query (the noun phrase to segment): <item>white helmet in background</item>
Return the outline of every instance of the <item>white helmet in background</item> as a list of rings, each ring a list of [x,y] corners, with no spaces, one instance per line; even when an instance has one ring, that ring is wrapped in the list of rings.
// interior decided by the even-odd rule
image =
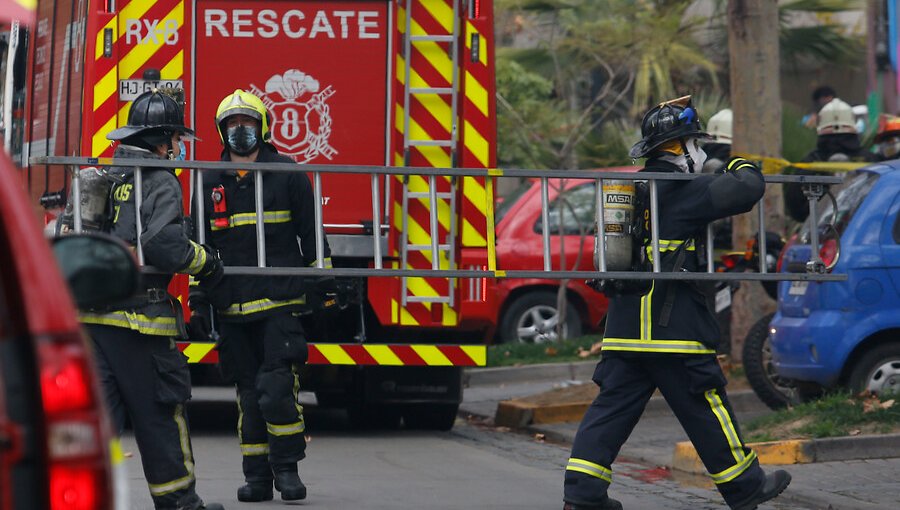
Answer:
[[[817,132],[818,135],[840,134],[858,134],[856,118],[851,106],[842,100],[835,98],[823,107],[818,113]]]
[[[733,114],[731,109],[723,109],[712,116],[709,120],[707,126],[707,133],[713,137],[712,143],[732,144],[732,124]]]

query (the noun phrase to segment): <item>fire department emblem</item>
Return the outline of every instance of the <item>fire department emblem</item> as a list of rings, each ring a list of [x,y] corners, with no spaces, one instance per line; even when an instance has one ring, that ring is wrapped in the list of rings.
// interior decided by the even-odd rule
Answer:
[[[283,153],[293,157],[299,163],[306,163],[321,155],[330,160],[339,152],[329,144],[332,122],[327,101],[335,92],[330,85],[322,89],[318,80],[297,69],[291,69],[280,75],[273,75],[265,84],[264,90],[251,83],[251,91],[262,99],[272,116],[271,131],[271,142]]]

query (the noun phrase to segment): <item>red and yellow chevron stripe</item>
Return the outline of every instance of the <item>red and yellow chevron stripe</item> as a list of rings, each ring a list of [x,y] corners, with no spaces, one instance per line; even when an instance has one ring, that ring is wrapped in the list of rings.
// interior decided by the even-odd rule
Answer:
[[[316,344],[309,344],[309,364],[322,365],[367,365],[390,366],[486,366],[486,345],[438,345],[416,344]],[[213,343],[205,342],[179,342],[179,347],[188,358],[189,363],[218,363],[218,355]]]

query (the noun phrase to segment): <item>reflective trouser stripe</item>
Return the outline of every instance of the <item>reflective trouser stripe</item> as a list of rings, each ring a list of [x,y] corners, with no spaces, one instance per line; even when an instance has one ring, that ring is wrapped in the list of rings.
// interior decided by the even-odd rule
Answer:
[[[745,459],[744,449],[739,436],[730,415],[721,398],[714,388],[704,393],[705,397],[718,421],[729,445],[730,449],[735,461],[740,462]]]
[[[566,468],[567,471],[574,471],[584,473],[601,479],[611,484],[612,471],[610,469],[595,463],[583,459],[573,458],[569,458]]]
[[[266,423],[267,432],[272,435],[277,436],[285,436],[294,435],[305,431],[305,425],[303,417],[301,416],[299,421],[294,423],[281,425],[269,423]]]
[[[709,475],[715,484],[720,484],[729,482],[733,480],[743,473],[752,463],[757,457],[755,453],[751,452],[749,455],[745,456],[743,460],[731,467],[718,473],[712,474]]]
[[[177,479],[159,484],[148,484],[151,495],[157,497],[188,488],[194,483],[194,466],[188,429],[184,416],[184,409],[182,404],[175,405],[174,419],[178,427],[180,444],[184,461],[184,465],[187,471],[187,475]]]
[[[178,336],[176,319],[173,317],[158,317],[152,318],[145,315],[127,311],[115,311],[103,314],[87,313],[79,313],[79,321],[86,324],[93,324],[120,327],[137,331],[143,334],[159,336]]]
[[[265,443],[261,444],[240,444],[240,448],[243,456],[251,456],[268,455],[269,451],[269,446]]]
[[[271,300],[267,298],[248,302],[231,304],[226,310],[220,311],[223,316],[234,316],[247,315],[281,307],[293,305],[302,305],[306,303],[305,297],[297,299],[281,301]]]

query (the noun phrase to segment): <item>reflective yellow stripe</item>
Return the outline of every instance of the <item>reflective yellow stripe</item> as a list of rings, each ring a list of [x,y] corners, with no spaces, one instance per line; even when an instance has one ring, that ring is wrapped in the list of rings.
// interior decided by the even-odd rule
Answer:
[[[323,267],[329,269],[333,268],[332,260],[330,257],[326,257],[323,262]],[[317,267],[317,262],[319,261],[315,260],[309,264],[309,267]]]
[[[240,444],[241,452],[243,456],[253,456],[268,455],[269,451],[269,446],[265,443],[260,444]]]
[[[305,297],[302,298],[282,301],[271,300],[266,298],[249,302],[232,304],[225,310],[220,313],[226,316],[234,316],[247,315],[285,306],[305,304]]]
[[[300,421],[290,424],[281,425],[266,423],[267,432],[272,435],[277,436],[283,436],[294,435],[305,431],[305,424],[301,415]]]
[[[653,292],[655,288],[655,280],[651,285],[650,291],[645,295],[641,297],[640,310],[640,340],[648,340],[651,338],[652,322],[652,310],[651,308]]]
[[[659,239],[659,249],[660,253],[676,250],[687,241],[681,240],[669,240]],[[685,251],[696,251],[696,246],[693,239],[687,240],[688,244]],[[652,244],[645,247],[648,258],[648,260],[652,261]]]
[[[84,312],[79,314],[79,319],[81,323],[112,326],[135,330],[143,334],[163,336],[176,336],[178,332],[176,320],[174,317],[159,317],[151,318],[143,314],[139,314],[135,312],[121,311],[115,311],[103,314],[88,313]]]
[[[206,252],[201,245],[191,241],[191,244],[194,251],[194,255],[189,265],[185,268],[184,272],[193,275],[198,273],[206,263],[207,259],[207,255]]]
[[[216,231],[235,227],[251,225],[256,225],[256,212],[249,213],[238,213],[227,217],[228,222],[228,226],[216,226],[216,219],[210,219],[210,224],[211,230]],[[263,216],[264,223],[269,223],[273,224],[290,222],[292,218],[290,210],[279,210],[277,211],[264,211]]]
[[[720,484],[729,482],[733,480],[745,471],[757,457],[755,453],[753,451],[742,460],[742,461],[731,467],[718,473],[709,475],[715,484]]]
[[[745,458],[744,450],[738,433],[734,425],[730,415],[723,402],[718,394],[716,389],[712,389],[705,392],[705,396],[707,401],[710,405],[712,411],[718,420],[728,442],[735,461],[740,462]]]
[[[612,471],[610,469],[595,463],[583,459],[573,458],[569,458],[566,468],[567,471],[575,471],[587,474],[601,479],[611,484]]]
[[[715,350],[711,349],[700,342],[688,340],[647,340],[615,338],[603,338],[601,350],[608,351],[648,352],[661,353],[713,354]]]
[[[293,364],[291,368],[294,377],[293,392],[293,397],[298,416],[301,422],[303,421],[303,406],[299,402],[300,380],[298,366],[297,364]]]
[[[194,466],[187,427],[183,412],[183,405],[179,404],[175,406],[174,419],[178,427],[180,444],[184,461],[184,465],[188,474],[181,478],[160,484],[148,484],[152,496],[161,496],[190,487],[194,482]]]

